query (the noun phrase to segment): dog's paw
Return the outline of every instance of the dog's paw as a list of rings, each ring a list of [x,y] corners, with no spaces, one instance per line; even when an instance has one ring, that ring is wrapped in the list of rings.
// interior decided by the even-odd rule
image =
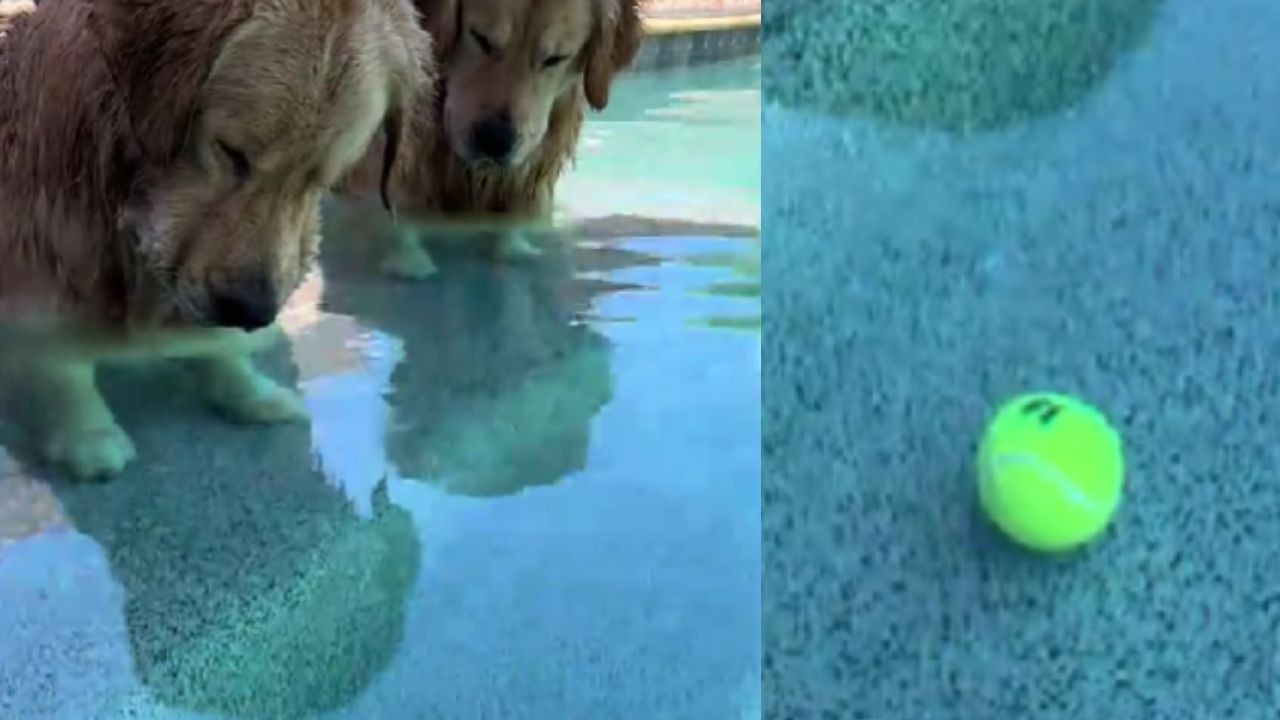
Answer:
[[[199,388],[206,402],[216,411],[233,421],[254,424],[271,424],[292,422],[307,419],[306,405],[298,393],[279,384],[257,370],[248,355],[223,355],[196,359],[190,362]]]
[[[439,270],[427,250],[414,246],[402,245],[383,257],[379,267],[383,273],[399,280],[412,281],[422,281],[436,274]]]
[[[113,421],[86,425],[71,425],[53,428],[44,445],[44,455],[47,460],[62,467],[78,480],[103,479],[119,473],[137,457],[136,449],[128,434]]]
[[[511,233],[503,236],[498,242],[495,253],[498,260],[505,262],[522,262],[536,259],[542,255],[543,251],[528,240],[522,233]]]
[[[216,408],[233,421],[249,424],[277,424],[304,421],[308,416],[305,403],[300,394],[259,375],[252,389],[209,398]]]
[[[421,281],[429,278],[438,272],[438,268],[430,257],[424,253],[406,253],[384,258],[380,265],[381,271],[392,278],[405,281]]]

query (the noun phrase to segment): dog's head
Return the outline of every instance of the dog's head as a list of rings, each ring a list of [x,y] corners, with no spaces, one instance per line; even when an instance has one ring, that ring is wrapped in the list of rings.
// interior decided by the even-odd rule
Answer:
[[[419,0],[418,6],[432,35],[443,75],[444,127],[454,152],[465,161],[510,167],[519,165],[530,156],[543,140],[555,102],[582,89],[590,106],[599,111],[607,105],[612,77],[632,61],[641,43],[642,29],[637,0]]]
[[[389,174],[414,97],[430,85],[430,43],[407,0],[93,0],[91,24],[124,109],[126,143],[138,165],[137,182],[120,223],[135,241],[138,264],[153,273],[181,319],[201,324],[255,329],[270,323],[310,265],[318,243],[320,201],[339,176],[359,159],[375,134],[384,127],[388,138],[384,175]]]

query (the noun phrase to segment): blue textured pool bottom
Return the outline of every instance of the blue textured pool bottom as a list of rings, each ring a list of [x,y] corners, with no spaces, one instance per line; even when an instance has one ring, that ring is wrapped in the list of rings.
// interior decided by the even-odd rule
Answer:
[[[857,720],[1096,720],[1255,719],[1275,717],[1280,694],[1280,484],[1277,477],[1280,389],[1276,381],[1279,242],[1280,75],[1260,70],[1280,62],[1280,6],[1270,0],[1167,0],[1146,40],[1076,105],[1036,120],[969,137],[812,115],[765,104],[766,325],[763,463],[767,717]],[[1107,536],[1088,551],[1058,562],[1016,551],[976,509],[975,449],[992,408],[1015,394],[1041,387],[1077,394],[1103,409],[1124,434],[1129,482],[1122,508]]]

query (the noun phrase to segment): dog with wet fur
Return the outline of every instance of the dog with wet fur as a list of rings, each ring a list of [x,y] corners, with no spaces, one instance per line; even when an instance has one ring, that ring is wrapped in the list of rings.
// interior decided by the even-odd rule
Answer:
[[[573,160],[587,109],[603,110],[608,104],[612,81],[636,57],[644,34],[638,0],[414,0],[425,27],[432,35],[439,80],[431,101],[420,105],[421,122],[414,127],[414,151],[404,154],[391,189],[401,220],[394,228],[385,228],[374,242],[374,254],[384,273],[403,279],[418,280],[434,274],[437,268],[421,241],[421,220],[472,223],[484,229],[498,260],[521,261],[540,254],[523,231],[530,224],[544,224],[551,214],[555,185]],[[338,188],[339,194],[354,199],[376,195],[379,157],[376,146]]]
[[[16,18],[28,15],[35,10],[35,3],[31,0],[0,0],[0,35],[3,35],[9,28]]]
[[[133,460],[137,451],[97,389],[95,369],[104,362],[168,358],[189,365],[208,404],[232,419],[258,424],[302,419],[301,398],[256,370],[250,356],[273,338],[274,318],[318,252],[320,199],[363,156],[374,134],[382,134],[381,184],[386,187],[408,126],[409,109],[433,84],[430,43],[409,0],[42,0],[34,11],[14,17],[0,41],[0,371],[33,400],[20,406],[38,454],[79,478],[110,476]]]

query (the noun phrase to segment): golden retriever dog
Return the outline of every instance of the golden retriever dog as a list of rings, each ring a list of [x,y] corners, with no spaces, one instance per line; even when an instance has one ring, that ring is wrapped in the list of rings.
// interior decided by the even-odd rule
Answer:
[[[81,478],[114,474],[134,458],[136,451],[96,388],[95,367],[103,361],[173,358],[190,365],[209,404],[236,420],[265,423],[301,419],[304,409],[297,395],[257,372],[248,355],[269,339],[276,314],[312,263],[319,237],[319,205],[329,188],[361,158],[380,128],[385,136],[382,176],[389,176],[414,96],[432,85],[430,42],[408,0],[43,0],[32,13],[17,16],[0,43],[0,368],[35,399],[23,407],[24,419],[36,421],[36,451]]]
[[[16,20],[18,17],[26,15],[34,11],[35,7],[35,3],[30,0],[0,0],[0,36],[2,36]]]
[[[555,184],[574,155],[586,108],[605,109],[614,75],[629,65],[638,51],[643,34],[638,0],[415,0],[425,26],[432,35],[439,75],[435,96],[423,102],[419,111],[432,117],[415,127],[415,146],[398,170],[391,190],[396,205],[408,215],[381,254],[382,269],[394,275],[415,280],[435,273],[435,264],[420,242],[411,218],[498,218],[511,221],[498,234],[496,250],[499,258],[516,259],[535,255],[539,252],[518,229],[519,222],[548,218]],[[343,193],[372,195],[378,154],[371,151],[370,158],[344,182]]]

